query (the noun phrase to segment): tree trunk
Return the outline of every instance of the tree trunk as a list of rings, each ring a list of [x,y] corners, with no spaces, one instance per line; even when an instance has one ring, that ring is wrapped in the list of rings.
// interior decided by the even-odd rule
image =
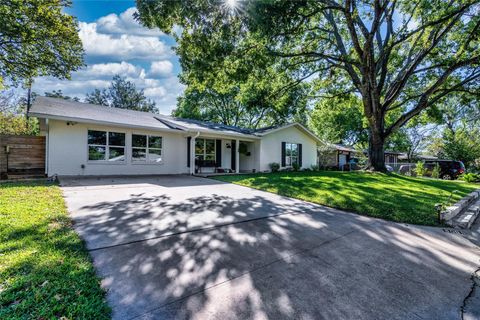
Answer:
[[[370,91],[366,91],[363,95],[364,96],[363,101],[365,113],[368,120],[370,129],[369,134],[368,163],[366,169],[372,171],[386,172],[384,149],[385,139],[385,117],[381,110],[380,103],[378,97],[371,97],[373,96]]]
[[[384,149],[384,138],[377,134],[370,133],[369,142],[368,159],[368,163],[367,170],[386,172]]]

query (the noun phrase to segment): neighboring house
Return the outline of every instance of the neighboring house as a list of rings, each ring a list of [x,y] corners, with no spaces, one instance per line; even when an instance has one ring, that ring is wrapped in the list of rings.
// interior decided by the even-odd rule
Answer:
[[[351,163],[351,160],[357,157],[359,151],[351,147],[346,146],[338,144],[331,144],[331,151],[328,151],[328,161],[326,161],[326,167],[342,169],[347,165]],[[402,153],[391,151],[385,151],[385,163],[388,165],[395,165],[398,163],[399,157]],[[364,155],[367,156],[367,151],[363,151]]]
[[[95,105],[53,98],[37,97],[28,115],[39,118],[41,134],[46,136],[46,175],[130,175],[153,174],[175,174],[203,172],[249,172],[269,170],[269,163],[276,162],[286,168],[297,162],[301,167],[307,168],[317,163],[317,145],[320,141],[317,137],[301,124],[295,123],[282,126],[253,130],[193,120],[175,118],[163,115]]]
[[[438,157],[430,155],[419,154],[415,154],[409,158],[407,154],[405,153],[403,153],[399,155],[398,159],[403,162],[410,162],[423,161],[434,160],[438,160]]]

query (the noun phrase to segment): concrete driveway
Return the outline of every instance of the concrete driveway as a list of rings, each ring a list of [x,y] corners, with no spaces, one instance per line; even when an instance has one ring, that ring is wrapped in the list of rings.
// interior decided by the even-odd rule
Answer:
[[[202,178],[183,176],[62,179],[62,188],[77,231],[86,241],[103,284],[108,291],[108,300],[112,307],[114,319],[380,319],[456,319],[465,318],[478,319],[478,290],[474,289],[472,274],[480,265],[480,249],[461,234],[440,228],[419,227],[373,219],[244,187]]]

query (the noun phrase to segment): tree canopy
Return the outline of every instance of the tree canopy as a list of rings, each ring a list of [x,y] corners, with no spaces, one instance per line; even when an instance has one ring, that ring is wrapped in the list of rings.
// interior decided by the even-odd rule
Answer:
[[[92,92],[86,94],[85,102],[95,104],[118,108],[149,112],[158,113],[158,109],[155,105],[155,102],[145,96],[143,89],[142,90],[138,90],[133,82],[127,80],[119,75],[115,75],[108,89],[99,90],[101,89],[96,89]]]
[[[364,116],[368,125],[370,169],[385,171],[384,154],[385,144],[391,136],[411,120],[430,108],[447,96],[460,92],[478,93],[480,73],[480,54],[479,41],[480,29],[479,0],[467,0],[446,2],[442,0],[383,0],[361,1],[357,0],[237,1],[235,7],[229,7],[223,2],[214,2],[206,0],[186,1],[151,0],[137,0],[140,21],[150,27],[157,27],[170,34],[176,25],[182,29],[179,39],[189,39],[196,50],[188,50],[191,64],[201,66],[204,71],[199,77],[225,75],[224,81],[237,81],[235,72],[225,71],[225,61],[241,70],[245,65],[259,74],[273,65],[293,78],[286,88],[306,82],[314,84],[314,96],[328,96],[340,92],[357,95],[361,100]]]
[[[79,69],[83,64],[83,47],[77,31],[77,22],[75,18],[63,12],[64,7],[69,6],[71,1],[63,0],[1,0],[0,5],[0,89],[7,79],[9,83],[17,84],[25,81],[30,82],[35,76],[52,76],[62,79],[68,79],[71,72]]]

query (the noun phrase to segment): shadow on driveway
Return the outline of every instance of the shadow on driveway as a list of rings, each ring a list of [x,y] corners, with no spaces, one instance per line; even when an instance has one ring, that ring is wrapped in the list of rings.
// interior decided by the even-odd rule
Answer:
[[[409,226],[369,218],[235,185],[200,178],[184,177],[156,177],[152,179],[122,178],[117,183],[85,180],[75,184],[65,184],[64,193],[78,232],[85,238],[105,287],[116,319],[204,319],[208,318],[247,319],[323,319],[422,319],[459,319],[461,305],[471,286],[470,275],[479,264],[480,253],[477,248],[459,234],[445,233],[441,229]]]

